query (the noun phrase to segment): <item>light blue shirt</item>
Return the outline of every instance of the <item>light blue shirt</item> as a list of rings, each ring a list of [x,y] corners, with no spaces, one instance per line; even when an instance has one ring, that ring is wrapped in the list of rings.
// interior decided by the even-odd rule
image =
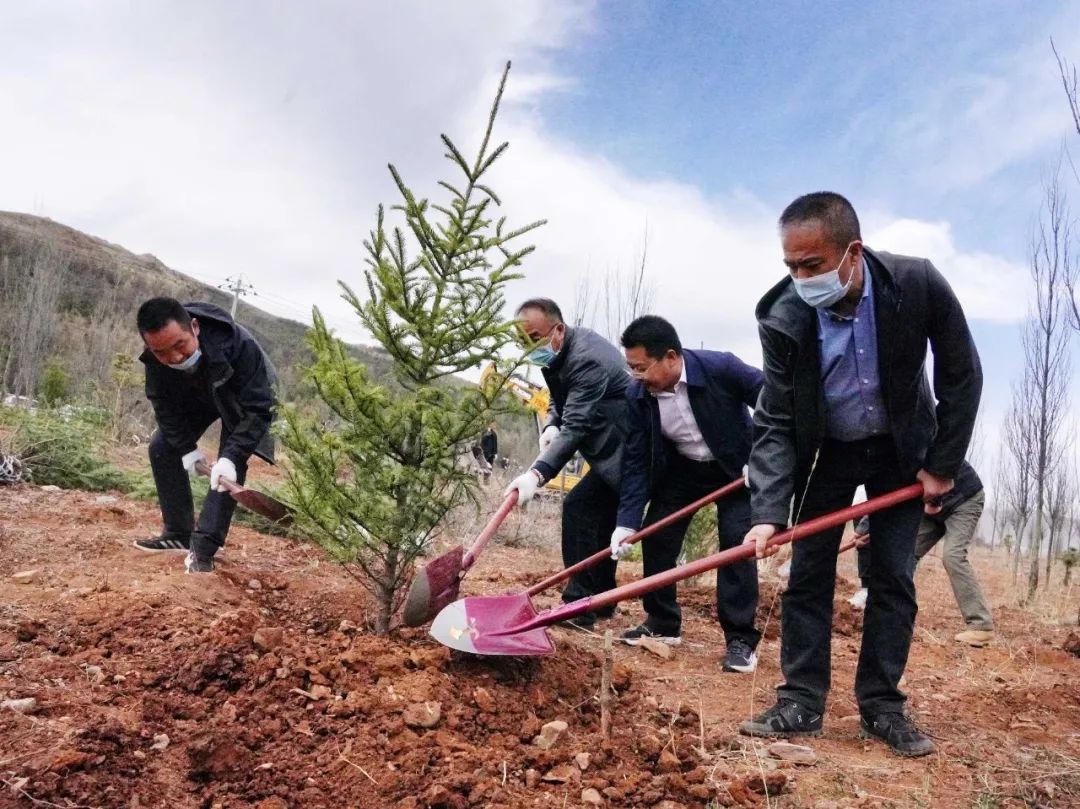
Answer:
[[[828,310],[818,310],[818,330],[821,364],[821,375],[826,411],[826,436],[843,441],[852,441],[889,433],[889,423],[880,386],[877,338],[872,280],[869,268],[863,259],[863,293],[852,316],[840,316]]]

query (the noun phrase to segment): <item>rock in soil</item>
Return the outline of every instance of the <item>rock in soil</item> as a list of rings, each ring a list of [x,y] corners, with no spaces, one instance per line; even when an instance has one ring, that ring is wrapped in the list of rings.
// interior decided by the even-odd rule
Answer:
[[[603,798],[597,790],[593,788],[585,788],[581,794],[581,799],[582,803],[588,806],[602,806],[604,801]]]
[[[539,735],[533,740],[533,744],[544,750],[549,750],[555,745],[568,728],[568,724],[564,721],[560,720],[556,720],[546,724],[542,727]]]
[[[769,745],[768,753],[775,758],[807,766],[811,766],[817,763],[818,757],[811,747],[780,741]]]
[[[280,645],[283,639],[283,630],[279,627],[260,627],[254,634],[252,644],[261,651],[268,652],[273,650]]]
[[[36,712],[38,708],[37,700],[34,698],[24,698],[20,699],[8,699],[0,702],[0,709],[9,709],[18,713],[25,714],[31,714]]]
[[[563,764],[555,767],[544,774],[543,781],[555,783],[563,783],[580,779],[580,771],[575,766],[567,764]]]
[[[652,638],[641,638],[638,644],[640,647],[664,659],[672,659],[674,652],[672,646]]]
[[[17,583],[24,584],[29,584],[34,581],[38,574],[38,570],[26,570],[14,573],[11,578]]]
[[[406,725],[417,728],[433,728],[438,724],[441,718],[441,704],[435,700],[421,703],[415,703],[407,707],[403,713],[402,718]]]

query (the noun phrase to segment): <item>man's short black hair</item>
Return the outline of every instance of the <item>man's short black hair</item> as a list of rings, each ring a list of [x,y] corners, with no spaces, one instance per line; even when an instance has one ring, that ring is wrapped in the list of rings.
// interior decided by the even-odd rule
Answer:
[[[629,349],[640,346],[644,348],[647,356],[653,359],[661,359],[670,349],[677,355],[682,356],[682,345],[675,329],[670,322],[656,315],[643,315],[631,322],[621,335],[621,343],[624,348]]]
[[[833,192],[815,192],[798,197],[785,208],[779,220],[779,225],[782,230],[789,225],[815,221],[822,223],[827,237],[831,244],[840,249],[845,249],[852,241],[861,240],[860,224],[853,206],[844,196]]]
[[[175,321],[186,330],[191,331],[191,316],[178,300],[168,297],[157,297],[145,301],[140,307],[137,314],[137,324],[140,335],[158,331],[163,328],[171,321]]]
[[[564,322],[561,310],[557,304],[551,299],[538,297],[529,299],[518,306],[514,315],[520,315],[525,309],[537,309],[541,311],[550,319],[558,323]]]

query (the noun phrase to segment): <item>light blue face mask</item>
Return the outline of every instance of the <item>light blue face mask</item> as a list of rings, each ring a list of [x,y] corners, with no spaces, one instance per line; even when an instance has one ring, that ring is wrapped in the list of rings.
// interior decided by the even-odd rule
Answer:
[[[559,354],[548,345],[543,345],[532,350],[527,356],[529,362],[541,367],[548,367]]]
[[[849,244],[836,268],[829,272],[805,279],[793,279],[796,291],[802,300],[816,309],[824,309],[832,306],[842,299],[849,291],[855,274],[853,269],[846,284],[840,283],[839,270],[848,255],[851,245]]]
[[[191,373],[194,371],[201,357],[201,348],[198,348],[186,359],[180,363],[171,364],[166,363],[167,367],[176,370]]]

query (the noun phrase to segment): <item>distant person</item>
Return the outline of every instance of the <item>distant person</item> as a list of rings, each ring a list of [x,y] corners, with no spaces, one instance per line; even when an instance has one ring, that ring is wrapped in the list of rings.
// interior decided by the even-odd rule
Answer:
[[[188,573],[207,573],[214,570],[214,556],[225,542],[235,505],[223,482],[243,483],[251,454],[273,463],[273,445],[270,428],[276,403],[273,367],[256,340],[223,310],[207,302],[183,304],[172,298],[159,297],[145,301],[138,310],[137,326],[146,348],[140,358],[145,366],[145,388],[158,425],[149,445],[149,456],[165,530],[155,538],[135,541],[135,547],[148,552],[186,552],[185,566]],[[196,444],[208,427],[221,420],[218,458],[209,471],[209,492],[196,522],[188,475],[196,474],[196,465],[207,460]]]
[[[869,568],[869,590],[855,688],[863,735],[883,740],[896,755],[923,756],[937,748],[904,714],[906,696],[898,687],[908,659],[917,608],[913,578],[915,539],[922,513],[936,514],[941,497],[952,489],[969,444],[981,396],[982,370],[962,307],[944,277],[928,260],[873,251],[863,245],[858,218],[850,202],[838,194],[820,191],[797,198],[782,213],[778,224],[787,276],[767,293],[756,307],[766,380],[754,415],[755,441],[748,466],[753,526],[744,541],[754,545],[759,559],[770,554],[766,544],[781,528],[850,506],[860,484],[871,498],[918,481],[923,486],[923,502],[907,501],[870,515],[874,547]],[[781,610],[781,666],[784,677],[775,705],[740,726],[740,733],[761,737],[820,736],[831,679],[830,647],[837,554],[843,529],[839,527],[804,538],[793,545],[791,571]],[[933,351],[933,388],[925,371],[928,348]]]
[[[482,433],[480,443],[482,452],[485,459],[489,465],[494,466],[498,453],[498,435],[495,423],[491,423],[486,430]]]
[[[684,349],[674,327],[662,317],[647,314],[631,322],[620,338],[632,380],[629,390],[629,432],[623,457],[618,526],[609,541],[614,558],[622,557],[632,546],[622,544],[628,536],[735,480],[741,480],[750,451],[752,435],[751,413],[763,383],[763,374],[731,353]],[[727,642],[722,670],[747,673],[755,670],[760,633],[754,625],[759,591],[755,561],[748,560],[717,569],[716,610]],[[681,615],[675,584],[642,596],[647,619],[639,626],[623,633],[622,641],[633,646],[646,637],[677,645],[681,639]],[[691,520],[690,516],[642,541],[645,577],[674,568]],[[717,502],[716,511],[720,550],[739,545],[750,527],[750,493],[744,488]]]
[[[968,552],[984,508],[985,498],[982,481],[972,466],[965,461],[956,475],[954,488],[941,499],[941,512],[923,515],[916,537],[915,552],[916,565],[936,544],[941,543],[943,565],[948,575],[956,601],[965,622],[965,629],[953,637],[955,641],[977,647],[985,646],[992,641],[994,626],[989,608],[968,557]],[[865,604],[868,591],[868,573],[873,542],[858,547],[859,571],[863,587],[849,600],[859,609]],[[868,537],[870,529],[868,518],[863,518],[856,526],[856,537]]]
[[[562,552],[564,565],[569,566],[605,548],[616,526],[622,453],[626,435],[628,377],[623,356],[615,346],[591,329],[567,326],[556,303],[548,298],[533,298],[520,305],[516,313],[523,343],[530,348],[529,361],[540,367],[550,393],[550,407],[539,440],[540,453],[527,471],[515,478],[505,492],[518,491],[520,505],[524,505],[579,452],[590,465],[588,473],[565,495],[562,512]],[[572,577],[561,595],[566,603],[614,588],[616,563],[608,559]],[[615,612],[612,606],[596,614],[589,612],[568,621],[568,625],[584,630],[593,627],[597,619],[609,617]]]

